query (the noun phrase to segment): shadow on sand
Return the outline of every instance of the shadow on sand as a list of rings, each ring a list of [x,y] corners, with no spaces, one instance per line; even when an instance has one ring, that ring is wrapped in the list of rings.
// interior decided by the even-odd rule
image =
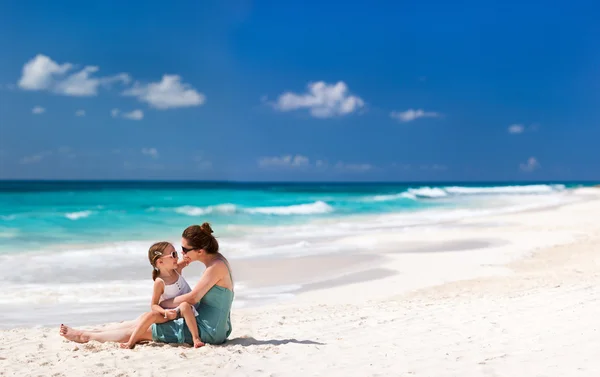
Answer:
[[[183,348],[193,348],[193,346],[185,343],[166,343],[150,341],[144,341],[137,344],[143,345],[149,347],[164,347]]]
[[[227,341],[222,346],[228,346],[239,345],[243,346],[266,345],[275,345],[275,346],[288,344],[290,343],[312,345],[325,345],[325,343],[318,342],[309,340],[285,339],[258,340],[252,337],[241,337],[237,338],[234,338]]]
[[[223,347],[239,345],[244,347],[258,345],[272,345],[276,346],[290,344],[288,343],[311,345],[324,345],[326,344],[309,340],[285,339],[259,340],[252,337],[238,337],[227,341],[220,345],[212,345],[218,347]],[[167,343],[148,341],[143,341],[138,344],[150,347],[163,347],[186,348],[192,348],[192,346],[188,344]]]

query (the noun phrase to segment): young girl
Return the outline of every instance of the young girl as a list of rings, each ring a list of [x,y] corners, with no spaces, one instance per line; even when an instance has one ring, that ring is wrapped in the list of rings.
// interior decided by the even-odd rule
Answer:
[[[178,256],[173,246],[168,242],[159,242],[152,245],[148,252],[148,257],[153,269],[152,277],[154,281],[153,293],[151,303],[151,312],[142,315],[128,341],[121,344],[121,348],[133,348],[140,340],[141,336],[153,323],[164,323],[177,318],[179,312],[183,317],[193,339],[194,347],[197,348],[205,345],[200,339],[196,319],[197,314],[195,307],[187,303],[183,303],[176,309],[163,309],[159,304],[163,301],[188,293],[191,289],[186,281],[181,274],[182,269],[189,263],[184,261],[178,263]]]

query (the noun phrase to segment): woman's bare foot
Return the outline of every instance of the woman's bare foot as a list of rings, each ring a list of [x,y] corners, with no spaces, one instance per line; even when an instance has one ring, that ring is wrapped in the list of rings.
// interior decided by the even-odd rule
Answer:
[[[193,340],[194,344],[194,348],[199,348],[204,346],[206,344],[204,343],[199,339],[195,339]]]
[[[135,344],[131,344],[128,342],[124,343],[122,343],[120,344],[120,348],[127,349],[133,349],[135,346]]]
[[[89,336],[85,335],[83,331],[74,329],[69,327],[62,324],[61,324],[59,332],[61,336],[62,336],[71,341],[73,341],[79,343],[87,343],[89,340]]]

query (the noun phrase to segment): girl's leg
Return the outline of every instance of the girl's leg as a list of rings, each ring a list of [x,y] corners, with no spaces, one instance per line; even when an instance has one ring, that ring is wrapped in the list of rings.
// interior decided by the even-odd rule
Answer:
[[[142,340],[146,340],[144,337],[147,331],[150,331],[150,341],[151,339],[151,334],[150,327],[152,324],[168,322],[164,316],[159,313],[155,312],[149,312],[144,314],[143,314],[139,322],[135,328],[131,333],[131,335],[128,339],[120,341],[122,348],[128,348],[132,349],[138,342]]]
[[[183,317],[188,328],[191,334],[193,339],[194,347],[197,348],[201,347],[205,345],[201,340],[199,336],[198,328],[196,320],[192,307],[189,303],[185,302],[179,305],[180,312]]]

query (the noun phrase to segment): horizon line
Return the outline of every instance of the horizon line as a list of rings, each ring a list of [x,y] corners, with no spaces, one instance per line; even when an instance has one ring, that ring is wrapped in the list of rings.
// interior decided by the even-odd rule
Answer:
[[[408,180],[402,181],[398,180],[382,181],[329,181],[307,180],[302,181],[284,180],[280,181],[270,180],[258,180],[254,181],[236,180],[197,180],[175,179],[106,179],[102,178],[94,179],[62,179],[58,178],[48,179],[40,178],[18,179],[6,179],[0,178],[0,183],[20,182],[24,183],[45,182],[98,183],[102,182],[113,183],[195,183],[220,184],[224,183],[231,184],[395,184],[418,183],[526,183],[530,184],[537,183],[600,183],[600,180],[589,180],[585,179],[581,180],[491,180],[487,179],[481,180]]]

